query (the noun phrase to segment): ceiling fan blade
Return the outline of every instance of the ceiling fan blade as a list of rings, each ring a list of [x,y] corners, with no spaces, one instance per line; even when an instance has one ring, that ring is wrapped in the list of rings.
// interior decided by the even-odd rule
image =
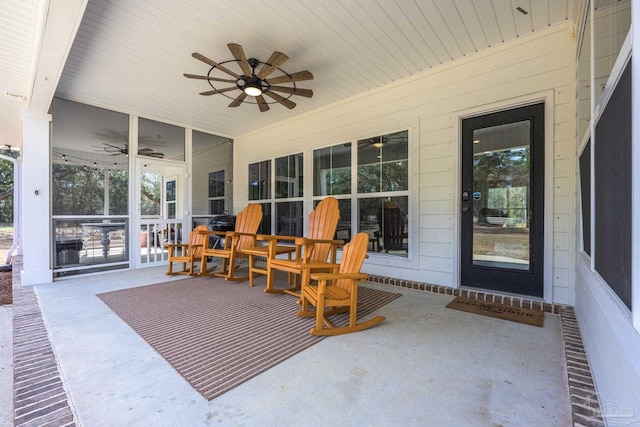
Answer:
[[[313,96],[313,91],[309,89],[296,88],[284,86],[275,86],[271,85],[269,90],[272,90],[285,93],[297,95],[305,97],[310,98]]]
[[[252,71],[245,54],[243,49],[241,45],[233,43],[229,43],[227,46],[236,60],[237,60],[242,71],[246,76],[251,77],[252,75]]]
[[[283,53],[276,51],[274,51],[270,57],[266,62],[261,69],[256,75],[259,79],[264,79],[272,72],[286,62],[290,58]]]
[[[240,95],[233,100],[232,103],[229,104],[229,107],[238,107],[244,101],[247,96],[248,95],[244,92],[241,92]]]
[[[230,88],[226,88],[209,91],[201,92],[200,95],[204,95],[207,96],[216,94],[226,92],[233,90],[237,90],[239,88],[235,87],[228,87]]]
[[[311,72],[306,70],[287,75],[280,76],[273,78],[267,80],[269,84],[276,84],[301,81],[312,80],[313,76]]]
[[[269,106],[262,95],[260,95],[256,97],[256,100],[258,104],[259,108],[261,112],[265,112],[269,110],[270,108]]]
[[[219,64],[212,60],[196,52],[195,52],[191,55],[195,58],[232,76],[236,78],[236,79],[241,77],[236,73]]]
[[[263,93],[281,104],[290,109],[293,109],[296,105],[295,103],[281,96],[276,93],[268,91]]]
[[[184,73],[183,75],[188,78],[215,81],[229,83],[236,83],[236,80],[229,79],[225,79],[207,76],[197,75]]]

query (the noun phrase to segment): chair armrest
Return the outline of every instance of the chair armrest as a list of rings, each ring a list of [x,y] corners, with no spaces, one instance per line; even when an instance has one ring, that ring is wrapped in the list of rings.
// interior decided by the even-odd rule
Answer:
[[[340,264],[335,263],[323,262],[297,262],[296,265],[300,267],[298,268],[305,269],[338,269],[340,265]],[[333,273],[323,273],[326,274],[335,274]],[[319,274],[321,273],[316,273]]]
[[[345,241],[341,240],[329,239],[313,239],[302,237],[297,237],[295,240],[296,245],[312,245],[318,243],[323,243],[330,244],[338,246],[343,246]]]
[[[298,238],[298,236],[276,235],[269,235],[259,234],[255,236],[257,240],[261,241],[265,240],[266,241],[277,241],[282,240],[289,241],[293,241]]]
[[[323,280],[327,281],[331,280],[340,279],[363,281],[367,280],[369,274],[363,273],[313,273],[310,275],[311,279],[320,281]]]

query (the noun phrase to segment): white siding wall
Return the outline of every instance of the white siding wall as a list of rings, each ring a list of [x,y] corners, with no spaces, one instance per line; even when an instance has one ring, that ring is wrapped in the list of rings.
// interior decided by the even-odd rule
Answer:
[[[414,171],[418,174],[411,195],[418,198],[415,212],[417,245],[418,252],[411,255],[419,259],[408,268],[384,265],[373,256],[368,260],[365,269],[369,273],[457,287],[457,200],[459,172],[458,112],[474,109],[482,113],[484,106],[500,104],[510,105],[513,101],[544,92],[552,92],[553,130],[552,155],[553,163],[545,166],[553,170],[553,188],[545,209],[552,209],[552,231],[553,265],[544,266],[553,270],[546,288],[554,291],[544,299],[560,303],[572,303],[573,255],[575,232],[574,155],[575,151],[574,124],[574,48],[571,25],[567,24],[546,30],[395,83],[303,116],[236,139],[234,158],[234,211],[243,208],[248,202],[247,180],[248,164],[301,151],[311,157],[313,148],[332,145],[414,125],[419,130],[416,151],[418,158],[412,158]],[[323,90],[316,85],[315,91]]]

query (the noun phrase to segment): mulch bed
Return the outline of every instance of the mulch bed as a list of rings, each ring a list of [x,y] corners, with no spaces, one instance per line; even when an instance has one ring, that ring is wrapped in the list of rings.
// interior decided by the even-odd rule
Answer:
[[[12,304],[12,272],[0,272],[0,305]]]

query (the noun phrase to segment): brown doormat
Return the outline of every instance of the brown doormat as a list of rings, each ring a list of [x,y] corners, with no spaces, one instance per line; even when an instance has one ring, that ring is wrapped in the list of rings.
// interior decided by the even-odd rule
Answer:
[[[265,294],[261,287],[249,287],[247,283],[228,282],[221,278],[199,277],[122,290],[98,295],[106,304],[161,355],[206,399],[212,399],[323,339],[308,333],[316,319],[296,317],[300,307],[290,295]],[[360,286],[358,293],[358,319],[366,315],[397,298],[400,294]],[[335,325],[348,325],[348,314],[333,315]]]
[[[505,304],[495,303],[473,299],[462,297],[456,297],[445,307],[490,317],[517,322],[540,327],[543,327],[544,317],[544,313],[540,310],[535,310],[521,307],[517,307]]]

